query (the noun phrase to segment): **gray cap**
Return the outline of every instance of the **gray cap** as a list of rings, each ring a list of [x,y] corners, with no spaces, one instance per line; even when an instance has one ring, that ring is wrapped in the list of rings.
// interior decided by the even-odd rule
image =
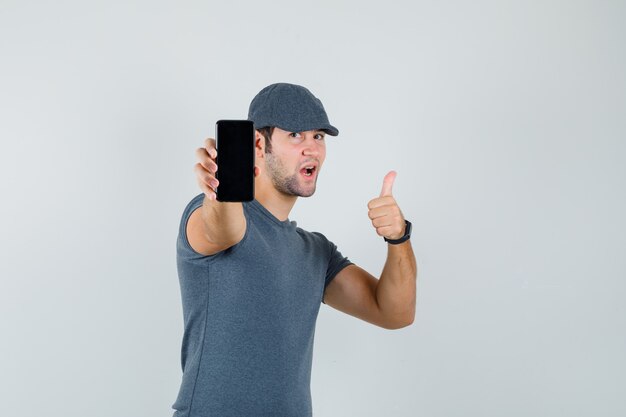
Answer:
[[[299,132],[311,130],[322,130],[333,136],[337,136],[340,131],[329,123],[328,117],[320,100],[313,95],[309,90],[302,86],[285,83],[276,83],[263,88],[254,98],[249,106],[248,120],[253,121],[255,129],[271,126],[275,126],[290,132]]]

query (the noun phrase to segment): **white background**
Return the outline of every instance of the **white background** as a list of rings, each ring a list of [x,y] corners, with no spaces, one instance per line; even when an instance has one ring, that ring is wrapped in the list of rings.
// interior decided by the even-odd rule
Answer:
[[[322,305],[316,333],[312,383],[314,416],[626,416],[626,282],[626,47],[626,5],[619,1],[496,1],[314,2],[14,1],[0,0],[0,232],[0,414],[8,416],[84,417],[169,416],[180,385],[181,303],[175,264],[175,240],[182,209],[199,192],[194,175],[195,152],[220,118],[246,118],[249,101],[263,86],[280,81],[305,85],[320,98],[341,136],[327,139],[327,157],[314,197],[299,200],[289,218],[308,230],[323,232],[350,259],[378,277],[385,261],[386,246],[368,220],[366,202],[379,195],[385,173],[398,171],[393,194],[414,228],[412,240],[418,263],[418,302],[415,324],[395,332],[378,328]]]

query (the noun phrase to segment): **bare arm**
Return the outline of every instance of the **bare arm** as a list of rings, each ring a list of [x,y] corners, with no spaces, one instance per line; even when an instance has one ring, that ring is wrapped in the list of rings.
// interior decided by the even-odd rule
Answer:
[[[387,258],[379,280],[365,270],[355,265],[350,265],[341,270],[325,290],[325,302],[334,308],[381,327],[389,329],[398,329],[412,324],[415,316],[417,266],[410,240],[397,244],[387,244]],[[385,177],[381,196],[368,202],[368,214],[379,236],[383,236],[393,240],[402,237],[405,231],[405,220],[391,192],[396,173],[391,172]]]
[[[398,245],[387,244],[388,250],[387,259],[380,278],[378,279],[357,265],[350,265],[340,271],[326,289],[324,295],[324,300],[326,304],[338,310],[383,328],[390,329],[397,329],[405,327],[413,323],[415,315],[416,301],[416,287],[417,267],[410,240]]]
[[[388,250],[386,262],[376,289],[376,299],[382,315],[388,318],[391,322],[400,323],[404,325],[411,324],[414,320],[416,305],[416,286],[417,268],[415,258],[410,241],[407,241],[397,245],[388,244]]]
[[[215,161],[217,154],[215,147],[215,141],[212,137],[205,140],[205,147],[196,149],[196,154],[199,161],[194,167],[199,185],[205,195],[202,206],[193,212],[187,224],[187,235],[190,244],[195,251],[204,255],[211,255],[237,244],[245,235],[246,225],[242,203],[238,202],[217,202],[215,191],[220,182],[214,176],[218,168]]]

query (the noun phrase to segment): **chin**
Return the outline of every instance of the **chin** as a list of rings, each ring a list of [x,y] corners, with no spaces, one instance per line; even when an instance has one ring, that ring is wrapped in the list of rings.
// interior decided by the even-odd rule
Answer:
[[[309,193],[303,194],[299,194],[300,197],[306,198],[312,196],[315,192],[315,190],[314,190]]]
[[[298,194],[302,197],[309,197],[313,195],[315,193],[316,189],[316,184],[313,184],[313,187],[309,189],[308,189],[305,187],[303,187],[303,191],[300,193]]]
[[[316,190],[316,180],[307,184],[306,182],[300,182],[297,174],[290,177],[285,178],[278,181],[273,181],[274,187],[281,193],[289,196],[304,197],[304,198],[312,196]]]

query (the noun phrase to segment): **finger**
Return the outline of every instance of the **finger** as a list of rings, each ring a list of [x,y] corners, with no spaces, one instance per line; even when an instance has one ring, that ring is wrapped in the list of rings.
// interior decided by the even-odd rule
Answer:
[[[214,159],[217,157],[216,142],[214,138],[209,138],[205,139],[205,148],[210,157]]]
[[[212,173],[216,172],[218,167],[216,163],[212,160],[207,152],[206,148],[196,148],[196,155],[199,162],[206,170]]]
[[[385,217],[380,217],[373,219],[372,220],[372,225],[376,228],[392,226],[393,224],[393,219],[387,216],[383,216]]]
[[[377,227],[376,229],[376,233],[380,236],[383,237],[390,236],[393,232],[393,228],[390,226],[385,226],[381,227]]]
[[[400,217],[401,213],[399,207],[396,205],[383,205],[385,206],[374,207],[368,211],[368,217],[373,220],[377,218],[387,216],[391,218]]]
[[[385,177],[383,181],[383,185],[382,190],[380,195],[381,197],[386,196],[391,196],[392,194],[392,188],[395,178],[397,174],[395,171],[390,171]]]
[[[219,185],[219,180],[205,170],[205,168],[198,162],[194,167],[195,172],[198,180],[201,184],[207,185],[215,190]]]
[[[400,228],[396,225],[392,225],[388,226],[384,226],[376,228],[378,234],[387,238],[388,239],[399,239],[404,233],[404,228]]]
[[[213,200],[213,201],[217,199],[217,196],[215,191],[209,187],[206,186],[206,185],[203,187],[201,187],[204,194],[209,200]]]
[[[207,149],[210,147],[211,147],[215,148],[216,142],[217,141],[213,138],[210,137],[205,139],[204,144]]]
[[[198,184],[201,190],[209,200],[216,200],[216,195],[215,190],[208,186],[202,181],[198,178]]]
[[[395,199],[391,196],[385,196],[383,197],[378,197],[373,199],[368,202],[368,209],[371,210],[375,208],[385,206],[392,205],[396,205],[396,203]]]

